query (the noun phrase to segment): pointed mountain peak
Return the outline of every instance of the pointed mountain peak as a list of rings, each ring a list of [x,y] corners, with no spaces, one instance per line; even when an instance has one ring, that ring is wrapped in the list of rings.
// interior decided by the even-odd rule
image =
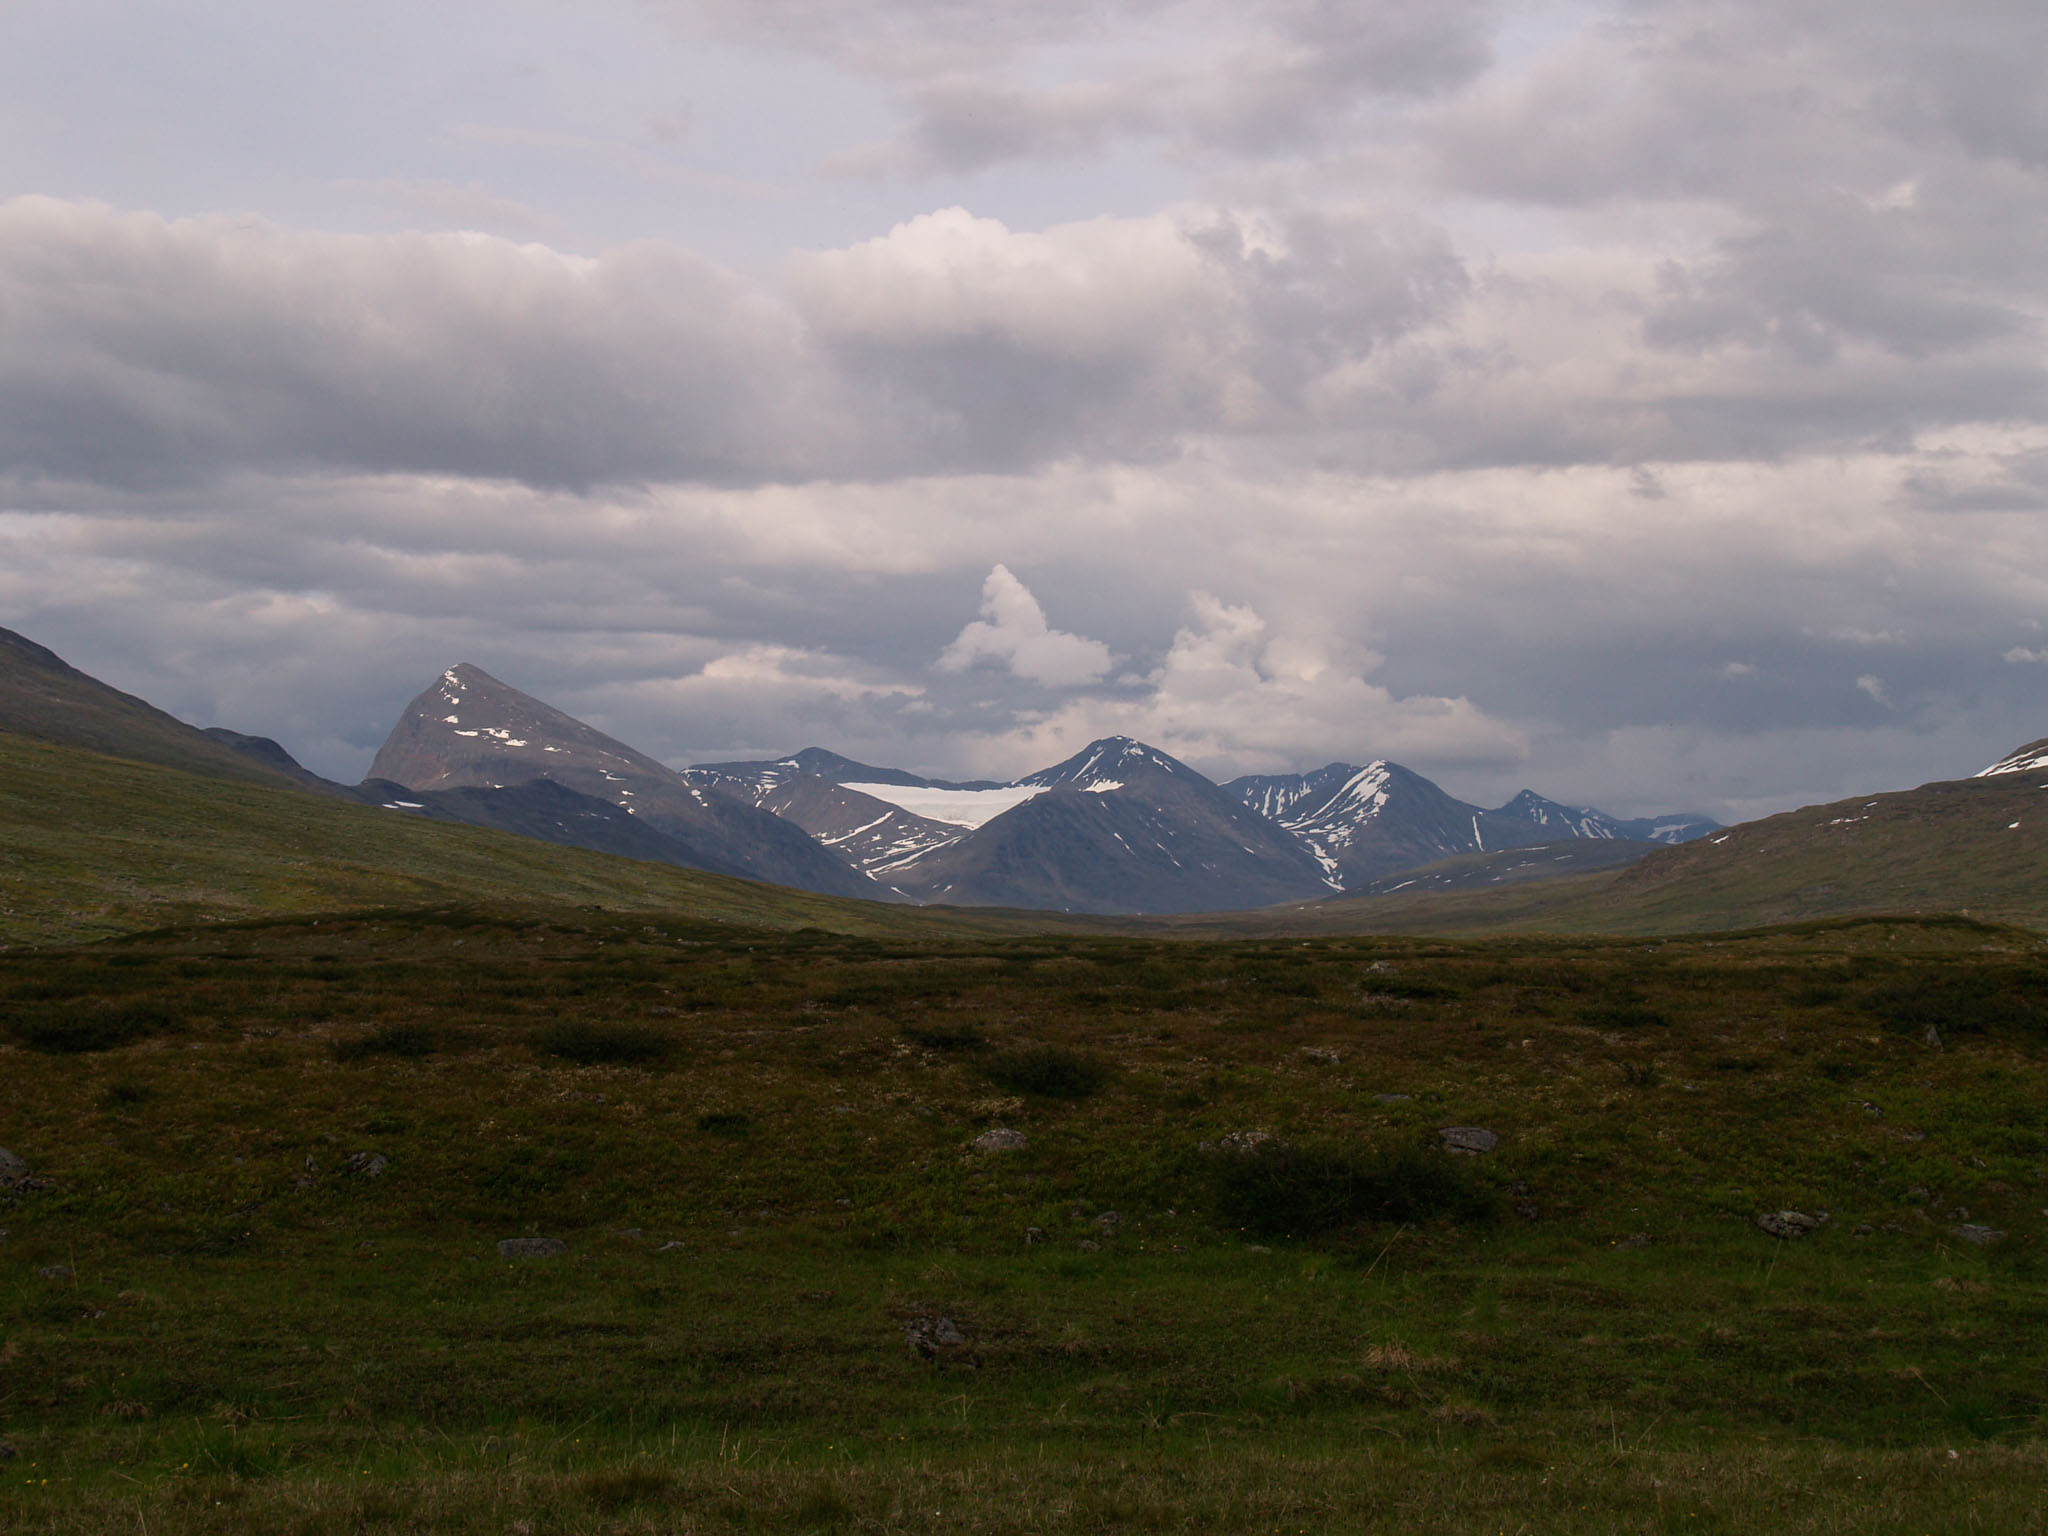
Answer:
[[[1017,781],[1018,785],[1032,785],[1049,788],[1063,786],[1100,791],[1118,787],[1131,775],[1160,772],[1198,777],[1193,770],[1158,749],[1123,735],[1098,739],[1062,763]]]

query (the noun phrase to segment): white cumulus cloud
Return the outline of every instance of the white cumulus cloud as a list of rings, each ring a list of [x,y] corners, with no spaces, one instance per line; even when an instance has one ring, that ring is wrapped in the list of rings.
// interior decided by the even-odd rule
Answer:
[[[1096,640],[1050,628],[1041,605],[1029,589],[1001,563],[990,571],[982,590],[981,619],[968,624],[942,654],[937,665],[944,671],[958,672],[984,660],[1001,664],[1016,676],[1049,687],[1070,687],[1099,681],[1109,670],[1113,659],[1109,647]]]

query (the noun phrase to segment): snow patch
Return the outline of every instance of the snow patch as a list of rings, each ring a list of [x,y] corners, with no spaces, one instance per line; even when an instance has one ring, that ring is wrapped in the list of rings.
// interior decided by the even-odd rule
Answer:
[[[958,790],[850,782],[843,785],[845,789],[889,803],[918,816],[965,827],[977,827],[1044,792],[1040,785],[1014,785],[985,790]]]

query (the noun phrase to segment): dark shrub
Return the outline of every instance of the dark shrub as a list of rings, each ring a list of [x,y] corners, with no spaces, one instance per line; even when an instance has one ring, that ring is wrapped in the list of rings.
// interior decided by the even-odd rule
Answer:
[[[1434,1149],[1409,1145],[1386,1151],[1327,1142],[1292,1144],[1271,1140],[1247,1151],[1219,1153],[1212,1170],[1216,1216],[1228,1225],[1268,1236],[1306,1237],[1361,1222],[1418,1222],[1444,1218],[1483,1220],[1493,1215],[1493,1193],[1464,1165]]]
[[[647,1064],[663,1060],[672,1053],[675,1043],[672,1037],[660,1029],[635,1023],[566,1021],[548,1027],[539,1035],[539,1046],[545,1053],[583,1065],[606,1064]]]
[[[10,1031],[19,1042],[31,1049],[52,1053],[85,1053],[109,1050],[179,1028],[182,1022],[159,1003],[131,1003],[99,1006],[79,1004],[12,1020]]]
[[[1667,1015],[1639,1000],[1623,998],[1587,1005],[1578,1010],[1578,1021],[1596,1029],[1631,1029],[1668,1027],[1671,1021]]]
[[[1109,1065],[1095,1058],[1064,1047],[1045,1045],[1004,1052],[988,1060],[984,1070],[995,1083],[1016,1093],[1058,1099],[1082,1099],[1099,1091],[1112,1076]]]
[[[346,1062],[382,1055],[409,1058],[421,1058],[444,1048],[447,1042],[444,1032],[434,1025],[419,1021],[396,1021],[332,1043],[329,1050],[336,1060]]]
[[[748,1135],[752,1125],[750,1116],[743,1112],[725,1111],[713,1111],[698,1115],[695,1122],[698,1130],[713,1134],[736,1137]]]
[[[1931,1025],[1944,1036],[2013,1028],[2032,1033],[2048,1032],[2048,1014],[2039,1000],[2044,990],[2038,980],[1990,970],[1961,970],[1909,976],[1881,985],[1862,996],[1862,1007],[1892,1029],[1920,1035]]]
[[[961,1023],[932,1023],[928,1024],[907,1024],[901,1027],[901,1034],[907,1039],[928,1049],[944,1052],[970,1052],[984,1049],[988,1041],[973,1025]]]

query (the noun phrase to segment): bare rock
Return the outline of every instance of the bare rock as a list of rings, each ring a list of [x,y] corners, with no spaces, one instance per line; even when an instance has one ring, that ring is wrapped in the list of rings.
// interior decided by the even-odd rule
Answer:
[[[1756,1226],[1768,1235],[1787,1241],[1800,1239],[1814,1231],[1828,1219],[1828,1212],[1810,1213],[1787,1209],[1758,1215],[1755,1219]]]
[[[56,1264],[40,1267],[36,1273],[42,1278],[49,1280],[58,1280],[69,1279],[74,1276],[74,1269],[71,1265]]]
[[[566,1244],[563,1240],[547,1237],[523,1237],[501,1240],[497,1246],[500,1257],[507,1260],[541,1258],[558,1256],[566,1252]]]
[[[1952,1228],[1954,1235],[1962,1241],[1977,1246],[1986,1246],[2003,1238],[2005,1234],[2001,1231],[1984,1225],[1965,1223]]]
[[[1440,1128],[1439,1134],[1444,1150],[1453,1154],[1473,1156],[1488,1153],[1497,1147],[1500,1137],[1487,1128],[1468,1126]]]
[[[347,1172],[361,1177],[372,1178],[380,1177],[389,1165],[388,1159],[381,1154],[366,1151],[352,1154],[346,1161]]]
[[[1412,1095],[1401,1093],[1377,1093],[1373,1095],[1375,1102],[1386,1104],[1405,1103],[1411,1101]]]
[[[1044,1228],[1036,1226],[1030,1226],[1025,1229],[1024,1240],[1027,1246],[1032,1246],[1046,1241],[1048,1234]]]
[[[904,1327],[904,1340],[912,1353],[923,1359],[947,1358],[964,1349],[969,1342],[966,1334],[952,1318],[931,1314],[919,1314],[906,1319]]]
[[[1342,1058],[1340,1052],[1334,1048],[1310,1046],[1303,1047],[1301,1053],[1306,1060],[1319,1065],[1339,1065]]]
[[[1107,1235],[1114,1235],[1120,1228],[1124,1219],[1119,1212],[1113,1210],[1102,1213],[1094,1218],[1094,1225]]]
[[[12,1186],[20,1183],[27,1179],[29,1174],[28,1164],[19,1156],[8,1149],[0,1148],[0,1186]]]
[[[975,1151],[986,1153],[1022,1151],[1028,1146],[1028,1140],[1022,1132],[1003,1127],[994,1127],[975,1138],[971,1144]]]

